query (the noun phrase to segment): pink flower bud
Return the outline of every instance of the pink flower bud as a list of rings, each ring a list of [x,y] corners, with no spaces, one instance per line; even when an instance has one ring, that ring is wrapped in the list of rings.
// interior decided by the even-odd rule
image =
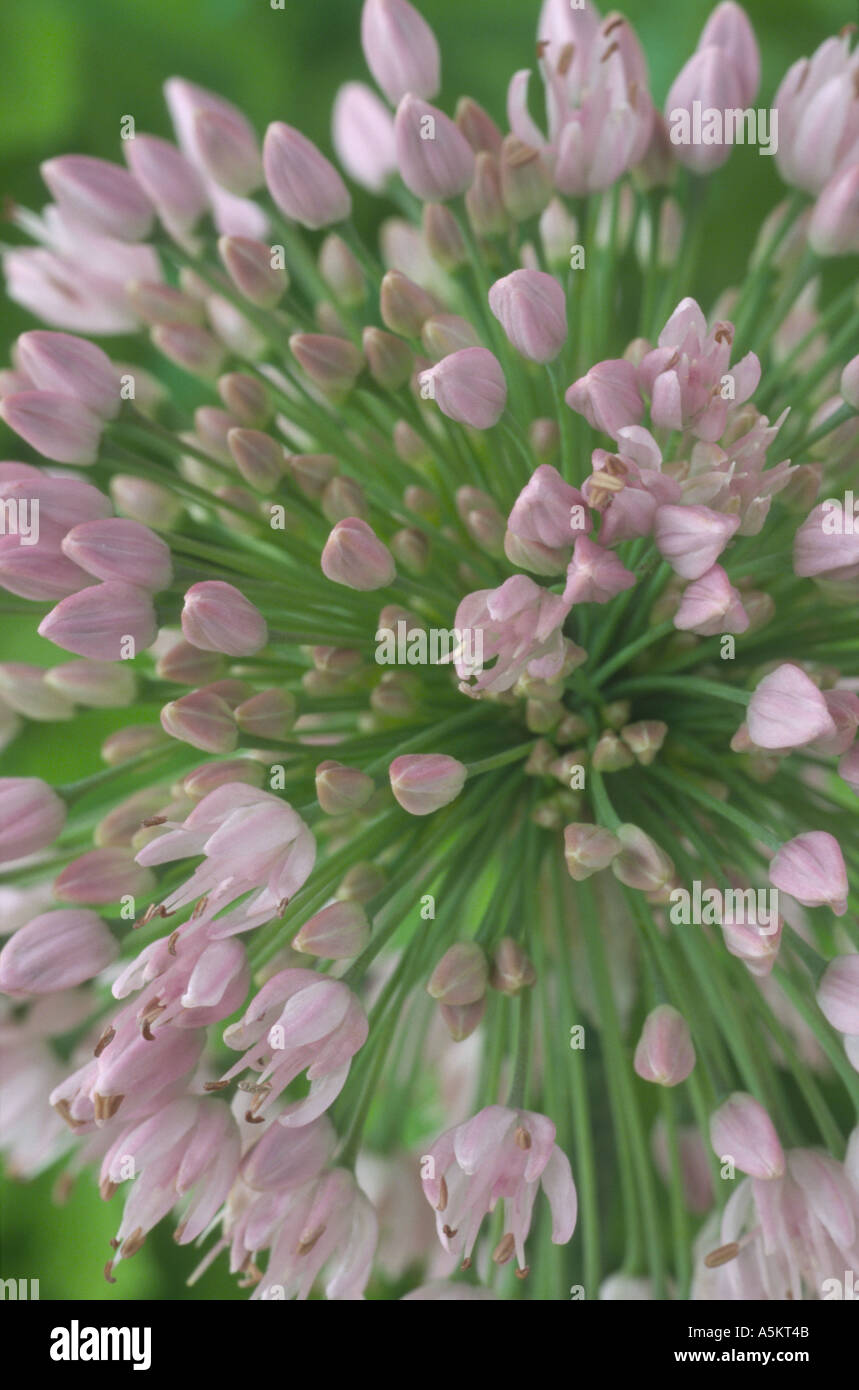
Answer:
[[[84,910],[58,910],[45,913],[33,919],[13,935],[0,954],[0,991],[15,997],[51,994],[77,986],[91,979],[112,962],[118,954],[118,946],[104,922],[96,913]]]
[[[277,486],[286,468],[286,459],[283,446],[270,435],[256,429],[233,428],[228,431],[227,442],[230,452],[243,479],[252,487],[263,493],[269,493]]]
[[[132,725],[120,729],[106,738],[101,747],[101,757],[109,766],[115,766],[141,753],[163,745],[168,741],[162,729],[154,725]]]
[[[500,152],[503,136],[497,125],[483,108],[470,97],[460,97],[457,103],[455,117],[457,126],[468,141],[475,153],[484,152],[496,155]]]
[[[444,269],[448,271],[456,270],[467,261],[467,252],[464,239],[454,216],[444,204],[433,202],[424,206],[422,217],[422,228],[425,244],[431,256]]]
[[[363,488],[354,478],[338,476],[330,480],[323,492],[320,503],[323,516],[332,524],[351,518],[365,519],[367,514],[367,502]]]
[[[783,923],[779,920],[769,922],[766,926],[751,922],[722,922],[723,935],[728,951],[743,962],[751,974],[763,979],[771,973],[779,954]]]
[[[421,341],[432,360],[437,361],[446,356],[461,349],[480,345],[479,336],[471,324],[460,316],[451,314],[441,314],[435,313],[425,320],[421,329]]]
[[[789,894],[804,906],[812,907],[828,904],[836,915],[841,916],[847,911],[848,880],[844,861],[838,841],[829,833],[814,831],[801,834],[782,845],[773,858],[769,867],[769,880],[776,888]]]
[[[835,578],[853,578],[859,571],[859,526],[851,532],[845,527],[833,526],[831,507],[823,503],[814,508],[798,530],[794,540],[794,572],[801,577],[831,576]]]
[[[635,586],[636,580],[635,575],[625,567],[614,552],[604,549],[586,535],[579,534],[574,547],[573,558],[567,570],[567,580],[563,599],[570,604],[587,602],[602,603],[608,602],[619,593]]]
[[[376,382],[387,390],[396,391],[406,384],[410,378],[414,361],[412,351],[402,339],[373,326],[364,327],[362,338],[362,345],[370,372]]]
[[[265,387],[253,377],[243,373],[236,372],[225,374],[219,378],[217,385],[218,393],[228,412],[237,420],[242,428],[257,429],[263,427],[271,417],[271,407]]]
[[[331,904],[315,914],[304,924],[292,943],[294,949],[303,953],[326,959],[352,959],[360,953],[370,940],[370,925],[362,905],[355,901],[339,901]]]
[[[318,764],[315,775],[316,794],[320,805],[326,814],[334,816],[346,814],[365,805],[375,790],[373,779],[356,768],[351,768],[332,760]]]
[[[523,356],[533,362],[544,363],[554,360],[564,347],[567,335],[566,298],[563,289],[554,276],[535,270],[518,270],[495,282],[489,292],[489,304],[492,312],[502,325],[509,340]]]
[[[0,403],[0,416],[13,431],[19,435],[39,453],[54,462],[81,465],[92,465],[97,459],[103,425],[102,420],[76,397],[45,391],[27,390],[3,397]]]
[[[135,476],[114,474],[109,485],[111,497],[118,513],[146,524],[161,528],[170,528],[181,517],[184,505],[178,497],[160,485]]]
[[[852,163],[832,177],[818,197],[814,207],[808,233],[809,244],[818,255],[825,256],[852,254],[859,252],[859,163]]]
[[[218,243],[220,257],[235,286],[248,301],[256,306],[269,309],[277,305],[288,287],[289,279],[285,269],[272,265],[272,253],[270,247],[260,242],[245,237],[222,237]]]
[[[752,104],[757,93],[760,81],[760,54],[752,25],[743,8],[732,0],[722,0],[711,13],[702,31],[697,48],[701,50],[712,44],[723,51],[727,65],[731,68],[737,81],[740,95],[739,105],[746,107]]]
[[[730,1160],[742,1171],[753,1177],[766,1180],[781,1177],[785,1169],[785,1156],[773,1123],[764,1107],[750,1095],[736,1091],[712,1114],[710,1122],[710,1137],[713,1151],[721,1161]]]
[[[698,505],[683,506],[663,505],[657,510],[654,531],[654,536],[658,549],[675,571],[685,579],[699,579],[713,566],[740,524],[739,517],[726,515]]]
[[[484,996],[488,985],[489,969],[487,958],[482,948],[475,942],[459,942],[448,949],[434,969],[426,987],[430,996],[442,1004],[459,1007],[475,1003]]]
[[[44,673],[44,682],[66,699],[87,707],[96,708],[120,708],[131,704],[137,695],[137,686],[133,670],[126,664],[81,660],[63,663]]]
[[[67,813],[65,803],[45,782],[37,778],[0,778],[0,862],[9,862],[24,858],[50,845],[56,838],[64,826]]]
[[[473,1003],[462,1006],[441,1004],[439,1010],[442,1021],[454,1043],[463,1041],[474,1033],[481,1022],[486,1009],[486,995]]]
[[[136,134],[134,139],[123,141],[123,152],[131,174],[156,209],[162,222],[171,233],[181,238],[191,232],[210,203],[202,180],[188,159],[170,142],[152,135]]]
[[[402,97],[397,110],[394,127],[397,161],[400,173],[409,190],[424,201],[444,201],[465,192],[470,185],[475,172],[475,158],[471,147],[452,121],[442,112],[411,93]]]
[[[625,725],[620,731],[621,737],[633,753],[637,761],[643,765],[650,766],[662,746],[668,731],[668,725],[661,721],[651,720]]]
[[[334,582],[350,588],[364,591],[382,588],[392,583],[396,575],[394,561],[389,550],[378,538],[370,526],[358,517],[340,520],[331,531],[321,556],[321,568],[326,577]]]
[[[827,1020],[837,1031],[849,1035],[859,1035],[859,953],[838,956],[830,961],[820,981],[817,992],[817,1003]]]
[[[749,628],[749,619],[744,609],[740,593],[732,585],[722,566],[714,565],[684,590],[680,605],[674,619],[674,626],[680,630],[690,630],[705,636],[726,633],[741,634]]]
[[[465,196],[466,209],[471,226],[477,237],[488,238],[503,235],[509,224],[509,219],[502,195],[501,175],[497,157],[487,152],[479,152],[476,157],[475,173],[473,181]]]
[[[120,407],[118,371],[106,354],[92,342],[69,334],[43,331],[32,331],[20,335],[16,345],[17,360],[22,371],[37,390],[72,396],[102,419],[114,419]]]
[[[380,287],[380,312],[384,324],[395,333],[412,338],[418,337],[425,321],[436,312],[437,302],[431,295],[398,270],[393,269],[386,272]]]
[[[361,42],[366,62],[375,80],[390,102],[394,106],[409,92],[428,99],[436,94],[440,85],[440,57],[438,45],[432,30],[420,13],[406,0],[365,0],[361,18]]]
[[[117,240],[135,242],[144,240],[152,229],[153,209],[141,187],[127,171],[105,160],[83,155],[69,155],[48,160],[41,165],[42,177],[61,210],[72,215],[93,231]]]
[[[234,713],[237,725],[245,733],[256,738],[278,741],[284,739],[295,721],[297,711],[295,697],[288,691],[272,689],[256,693],[236,706]]]
[[[490,979],[490,983],[493,989],[513,997],[519,995],[523,989],[532,987],[536,981],[536,973],[533,964],[517,942],[509,937],[504,937],[494,951]]]
[[[421,375],[421,387],[430,391],[443,414],[457,422],[479,430],[491,428],[497,423],[506,407],[507,389],[504,374],[500,364],[493,354],[485,348],[472,347],[450,354]]]
[[[712,42],[694,53],[675,79],[666,99],[664,110],[674,154],[678,161],[699,174],[706,174],[721,166],[730,156],[732,145],[723,138],[705,143],[702,138],[695,139],[695,108],[699,112],[713,109],[723,113],[730,109],[743,108],[742,79],[736,65],[729,61],[726,51]]]
[[[524,222],[536,216],[544,210],[551,200],[553,188],[550,173],[538,149],[512,134],[505,137],[498,157],[501,194],[504,209],[516,222]]]
[[[639,424],[644,413],[644,405],[638,390],[636,369],[632,363],[621,358],[598,363],[566,390],[565,399],[567,405],[585,418],[592,427],[616,439],[622,427]]]
[[[757,747],[772,749],[791,748],[805,745],[820,737],[835,734],[835,725],[823,694],[801,668],[786,662],[763,678],[752,695],[747,712],[748,735]]]
[[[345,220],[351,213],[351,198],[339,173],[314,144],[296,129],[281,122],[274,122],[267,129],[263,144],[263,164],[266,182],[274,201],[285,216],[312,230]]]
[[[60,601],[42,621],[38,629],[39,634],[63,649],[90,659],[112,661],[130,658],[153,644],[157,634],[157,621],[150,594],[144,590],[123,582],[113,580],[90,586]]]
[[[410,814],[422,816],[432,813],[453,801],[460,793],[466,780],[467,772],[466,766],[451,756],[439,754],[416,754],[400,756],[391,763],[389,770],[391,788],[398,803]]]
[[[612,871],[620,881],[630,887],[649,894],[662,895],[674,879],[674,865],[669,857],[641,828],[631,824],[624,824],[618,827],[616,834],[621,843],[621,849],[612,862]]]
[[[221,652],[229,656],[251,656],[265,646],[268,639],[267,625],[259,611],[237,588],[223,581],[204,581],[193,585],[186,592],[181,620],[183,633],[191,644],[205,651]]]
[[[168,588],[172,580],[172,562],[168,545],[150,529],[136,521],[119,518],[82,522],[68,532],[62,543],[63,554],[89,573],[102,580],[119,580],[153,592]]]
[[[609,831],[602,827],[586,823],[571,823],[564,828],[564,852],[567,867],[571,877],[579,883],[595,873],[607,867],[621,850],[621,842]]]
[[[238,740],[238,732],[232,710],[225,700],[210,690],[202,689],[191,693],[165,705],[160,714],[163,730],[173,738],[209,753],[228,753],[235,750]]]
[[[75,714],[72,700],[57,690],[46,679],[47,673],[41,668],[29,664],[8,662],[0,664],[0,697],[5,705],[30,719],[39,721],[62,720],[70,718]]]
[[[374,194],[381,193],[397,168],[396,161],[393,118],[388,108],[371,89],[361,82],[351,81],[340,87],[335,100],[332,118],[332,141],[340,164],[354,181]]]
[[[346,339],[320,334],[299,333],[291,336],[289,342],[290,349],[309,378],[325,392],[337,396],[347,393],[352,388],[364,365],[363,356],[357,347]]]
[[[205,378],[214,378],[220,374],[227,351],[225,345],[206,330],[194,324],[178,323],[174,324],[160,324],[153,329],[151,335],[154,345],[170,360],[187,371]]]
[[[840,380],[840,391],[843,401],[859,412],[859,354],[850,360],[844,368]]]
[[[634,1057],[634,1070],[643,1080],[671,1088],[684,1081],[691,1073],[695,1065],[696,1056],[687,1021],[677,1010],[668,1004],[655,1007],[646,1017]]]
[[[635,762],[632,752],[613,730],[605,730],[601,735],[593,750],[592,759],[592,765],[598,772],[613,772],[632,766]]]
[[[251,124],[240,111],[232,107],[228,109],[203,106],[194,115],[194,135],[197,154],[207,174],[221,187],[241,198],[255,191],[263,181],[262,168],[256,134]]]
[[[151,871],[137,864],[131,851],[122,847],[97,848],[80,856],[64,868],[53,883],[53,895],[58,901],[92,905],[100,905],[118,902],[123,895],[142,896],[154,891],[155,878]]]

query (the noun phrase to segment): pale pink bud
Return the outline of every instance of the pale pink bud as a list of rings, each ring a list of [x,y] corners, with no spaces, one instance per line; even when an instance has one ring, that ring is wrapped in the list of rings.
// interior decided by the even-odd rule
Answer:
[[[845,403],[850,405],[855,410],[859,411],[859,354],[851,359],[843,369],[840,380],[840,393]]]
[[[412,193],[426,201],[443,201],[463,193],[470,185],[475,171],[475,158],[471,147],[452,121],[442,112],[410,92],[400,100],[395,119],[395,143],[398,167],[403,180]]]
[[[722,921],[722,929],[726,947],[731,954],[743,961],[749,972],[757,977],[764,978],[770,974],[777,959],[780,947],[783,923],[779,920],[763,925],[750,922]]]
[[[337,458],[329,454],[294,454],[287,459],[287,469],[302,492],[307,496],[315,500],[321,497],[328,482],[337,474],[339,466]]]
[[[117,512],[140,522],[160,529],[172,527],[183,513],[183,503],[178,497],[162,486],[137,476],[113,474],[109,486],[110,494]]]
[[[595,873],[607,867],[621,850],[621,844],[615,835],[602,827],[586,823],[571,823],[564,828],[564,854],[570,876],[577,882],[583,881]]]
[[[432,202],[424,205],[422,217],[422,228],[424,240],[428,251],[435,261],[445,270],[452,271],[463,265],[467,259],[467,251],[463,237],[455,218],[448,208],[442,203]]]
[[[408,345],[400,338],[374,326],[364,327],[362,338],[362,345],[371,375],[386,390],[396,391],[407,383],[411,375],[413,364],[413,354]]]
[[[426,986],[428,993],[441,1004],[460,1007],[475,1003],[485,995],[489,977],[489,966],[484,950],[475,942],[460,942],[449,948],[438,962]]]
[[[156,673],[161,679],[189,686],[199,686],[216,680],[224,674],[225,664],[223,657],[220,653],[203,651],[181,638],[174,640],[172,633],[169,647],[159,655],[156,665]]]
[[[134,139],[123,141],[123,152],[132,175],[156,209],[161,220],[170,232],[182,236],[191,231],[210,203],[203,183],[194,167],[178,149],[168,141],[152,135],[136,134]]]
[[[290,349],[309,378],[325,392],[339,396],[351,390],[364,365],[364,359],[358,348],[347,339],[319,334],[300,333],[292,335],[289,340]]]
[[[209,332],[195,324],[178,323],[174,324],[160,324],[153,328],[151,335],[153,343],[166,357],[179,366],[196,375],[213,378],[219,375],[227,352],[226,346]]]
[[[669,728],[663,721],[650,720],[625,725],[620,731],[621,737],[633,753],[638,762],[646,766],[650,765],[663,744]]]
[[[142,321],[150,325],[187,324],[202,324],[205,314],[204,304],[193,296],[163,283],[134,280],[126,285],[126,294],[135,312]]]
[[[65,698],[83,706],[94,708],[119,708],[131,704],[135,699],[137,688],[134,671],[126,664],[81,660],[64,663],[51,669],[44,673],[45,683]]]
[[[705,636],[726,633],[741,634],[749,628],[749,618],[745,611],[740,593],[732,585],[722,566],[714,565],[684,590],[679,608],[674,618],[674,626],[680,630],[690,630]]]
[[[50,845],[56,838],[64,826],[67,812],[65,804],[47,783],[37,778],[0,778],[0,862],[9,862],[26,857]]]
[[[509,224],[508,214],[504,204],[502,193],[500,168],[496,156],[487,152],[477,153],[474,180],[465,195],[466,210],[473,230],[479,237],[490,238],[503,235]]]
[[[39,634],[63,649],[90,659],[112,661],[129,658],[152,645],[157,635],[157,622],[150,593],[124,582],[112,580],[90,586],[60,601],[42,621],[38,628]]]
[[[0,416],[13,431],[20,436],[40,454],[54,462],[81,465],[92,465],[97,459],[103,424],[102,419],[75,397],[48,391],[25,390],[0,399]]]
[[[197,154],[206,172],[220,187],[237,196],[243,197],[259,188],[263,181],[263,176],[257,137],[253,127],[240,111],[233,107],[202,106],[194,116],[194,136]]]
[[[144,240],[152,229],[153,209],[141,187],[127,171],[105,160],[83,155],[69,155],[48,160],[40,166],[43,179],[61,210],[69,213],[93,231],[117,240],[135,242]]]
[[[455,118],[457,126],[468,141],[475,153],[484,152],[497,155],[502,145],[502,134],[495,122],[484,109],[470,97],[465,96],[458,100],[455,113]]]
[[[440,57],[438,45],[431,27],[408,0],[365,0],[361,18],[361,42],[366,62],[375,80],[393,106],[409,92],[427,98],[436,95],[440,85]]]
[[[847,784],[859,795],[859,744],[855,744],[840,760],[838,766],[838,773]]]
[[[730,1160],[742,1171],[755,1178],[770,1179],[782,1177],[785,1169],[785,1156],[773,1123],[764,1107],[750,1095],[735,1091],[712,1115],[710,1121],[710,1137],[713,1151],[721,1161]]]
[[[227,442],[230,452],[243,479],[252,487],[266,494],[274,489],[285,471],[286,461],[283,446],[271,436],[259,430],[243,428],[233,428],[228,431]]]
[[[356,768],[351,768],[332,760],[328,760],[318,765],[315,775],[316,794],[320,805],[326,814],[334,816],[342,815],[358,809],[365,805],[375,790],[373,779]]]
[[[644,412],[644,405],[638,390],[636,369],[632,363],[622,359],[611,359],[597,364],[584,376],[572,384],[565,393],[566,404],[573,410],[583,415],[591,426],[616,439],[622,428],[640,423]]]
[[[805,745],[820,737],[835,734],[835,725],[823,694],[801,668],[791,663],[784,663],[761,680],[752,695],[747,712],[747,722],[750,739],[758,747],[770,749],[792,748]]]
[[[391,537],[390,548],[398,564],[409,573],[417,576],[426,572],[429,567],[431,555],[430,542],[425,532],[415,528],[402,528]]]
[[[0,991],[15,997],[51,994],[77,986],[91,979],[112,962],[118,954],[118,946],[103,920],[94,912],[83,910],[57,910],[42,914],[14,933],[0,954]]]
[[[433,314],[424,323],[421,329],[421,342],[432,359],[436,361],[461,349],[480,345],[480,338],[473,326],[465,319],[460,316],[451,314]]]
[[[513,938],[504,937],[494,951],[490,976],[490,985],[496,990],[512,997],[518,996],[523,989],[532,987],[536,981],[536,973],[533,964],[521,947]]]
[[[859,1035],[859,952],[835,957],[828,965],[820,981],[816,995],[819,1008],[834,1029],[848,1035]]]
[[[253,429],[262,427],[270,418],[272,411],[265,387],[253,377],[239,372],[225,374],[219,378],[217,385],[218,393],[228,412],[239,421],[240,427]]]
[[[209,753],[228,753],[235,750],[238,740],[238,732],[233,713],[228,703],[218,695],[209,690],[203,689],[191,693],[165,705],[160,714],[162,729],[173,738]]]
[[[312,230],[342,221],[350,216],[351,198],[339,173],[312,142],[297,130],[281,122],[274,122],[267,129],[263,145],[263,165],[268,188],[280,211],[289,218]]]
[[[138,865],[131,850],[121,847],[97,848],[80,856],[64,868],[53,883],[53,895],[58,901],[92,905],[100,905],[118,902],[125,895],[142,896],[152,892],[155,886],[155,878],[151,870]]]
[[[392,762],[389,769],[390,784],[396,800],[409,814],[422,816],[432,813],[453,801],[460,793],[466,780],[467,772],[466,766],[451,756],[439,754],[415,754],[400,756]]]
[[[416,284],[399,270],[391,269],[383,277],[380,289],[380,312],[384,324],[394,332],[406,337],[415,338],[419,336],[424,322],[437,310],[437,303],[433,296]]]
[[[205,651],[221,652],[229,656],[250,656],[264,647],[268,639],[267,624],[257,608],[235,587],[223,581],[204,581],[191,586],[186,592],[181,620],[183,633],[191,644]]]
[[[102,744],[100,752],[104,762],[111,766],[115,766],[141,753],[166,744],[166,736],[161,728],[152,724],[127,726],[108,736]]]
[[[809,245],[821,256],[852,254],[859,252],[859,163],[852,163],[832,177],[818,197],[814,207],[808,233]]]
[[[169,548],[165,542],[146,526],[130,519],[110,518],[81,523],[68,532],[62,543],[63,553],[84,570],[101,580],[120,580],[153,592],[167,588],[172,580],[172,563]]]
[[[236,706],[234,714],[237,725],[245,734],[263,739],[276,741],[284,739],[294,723],[297,712],[295,697],[288,691],[272,689],[256,693]]]
[[[359,262],[350,248],[342,238],[335,233],[330,233],[325,238],[320,248],[318,259],[319,270],[338,302],[347,307],[358,307],[366,297],[367,287],[365,278]]]
[[[609,601],[619,593],[634,586],[636,581],[634,574],[625,567],[614,552],[603,548],[584,534],[579,534],[574,547],[573,557],[567,570],[567,581],[563,598],[570,603],[581,603],[585,602],[604,603]]]
[[[630,887],[649,894],[662,894],[674,879],[674,865],[669,857],[641,828],[631,824],[624,824],[618,827],[616,834],[621,843],[621,849],[612,862],[612,871],[620,881]]]
[[[826,734],[814,741],[813,749],[828,756],[838,756],[845,752],[853,743],[859,724],[859,696],[849,690],[837,688],[823,692],[823,698],[834,725],[834,733]]]
[[[472,1035],[480,1024],[486,1011],[486,995],[471,1004],[462,1006],[441,1004],[439,1008],[440,1017],[453,1042],[460,1042]]]
[[[340,164],[354,181],[374,194],[381,193],[396,170],[396,160],[393,118],[390,111],[374,92],[362,82],[351,81],[340,87],[335,100],[332,117],[332,141]]]
[[[760,54],[752,25],[743,8],[732,0],[723,0],[711,13],[703,29],[697,46],[699,50],[713,44],[724,52],[727,65],[732,69],[737,80],[740,96],[739,106],[746,107],[752,104],[757,93],[760,80]]]
[[[684,1017],[669,1004],[656,1006],[646,1017],[634,1057],[635,1073],[644,1080],[667,1087],[672,1087],[684,1081],[691,1073],[695,1065],[696,1056],[688,1025]]]
[[[553,189],[550,173],[538,149],[511,134],[504,138],[499,157],[499,171],[501,194],[504,208],[515,221],[524,222],[541,213],[551,200]]]
[[[344,876],[338,887],[336,895],[338,899],[366,903],[372,900],[384,887],[386,880],[385,872],[371,862],[363,862],[353,866]]]
[[[370,925],[363,907],[359,902],[347,900],[333,903],[313,915],[303,926],[292,942],[293,949],[303,953],[326,959],[352,959],[360,953],[370,940]]]
[[[737,66],[729,60],[725,51],[711,42],[694,53],[678,74],[667,96],[664,109],[674,154],[678,161],[699,174],[706,174],[721,166],[729,157],[732,145],[723,139],[713,142],[695,141],[694,109],[697,102],[700,111],[714,109],[723,113],[729,109],[743,108],[742,80]]]
[[[272,264],[272,252],[269,246],[249,238],[239,237],[222,237],[218,243],[220,257],[234,284],[243,296],[253,305],[264,308],[272,308],[277,305],[288,287],[289,281],[286,270]]]
[[[782,845],[773,858],[769,867],[770,882],[781,891],[786,892],[804,906],[811,907],[827,904],[837,916],[842,916],[847,910],[848,881],[843,856],[837,840],[827,832],[814,831],[801,834]]]
[[[266,770],[263,764],[250,757],[235,759],[203,764],[185,775],[182,782],[182,789],[186,796],[195,801],[200,800],[216,789],[229,783],[240,783],[260,789],[265,779]]]
[[[107,355],[92,342],[69,334],[44,331],[30,331],[18,337],[15,350],[18,366],[37,390],[76,397],[83,405],[105,420],[115,417],[120,407],[118,371]]]
[[[795,574],[804,577],[831,575],[836,578],[853,578],[859,569],[859,525],[851,532],[848,528],[837,524],[840,518],[830,505],[822,503],[815,507],[797,531],[794,541],[793,563]]]
[[[496,283],[489,290],[489,304],[492,312],[502,325],[509,340],[523,356],[534,362],[545,363],[554,360],[564,347],[567,335],[566,297],[561,286],[554,276],[537,270],[516,270]]]
[[[322,553],[321,566],[323,573],[332,581],[350,588],[365,591],[385,587],[393,582],[396,572],[393,557],[368,524],[359,518],[351,517],[339,521],[331,531]]]
[[[54,688],[46,679],[47,673],[41,668],[25,663],[8,662],[0,664],[0,697],[4,705],[32,720],[43,721],[64,720],[73,717],[74,709],[72,701]]]
[[[493,354],[485,348],[473,347],[450,354],[420,376],[422,388],[428,385],[432,395],[443,414],[457,422],[481,430],[493,427],[501,417],[506,405],[507,389],[504,374],[500,364]]]
[[[698,505],[680,506],[669,505],[660,506],[656,514],[654,536],[658,549],[677,574],[686,579],[699,579],[712,567],[739,526],[739,517],[726,515]]]
[[[630,749],[618,736],[613,730],[604,730],[592,751],[592,765],[598,772],[613,772],[632,766],[635,760]]]

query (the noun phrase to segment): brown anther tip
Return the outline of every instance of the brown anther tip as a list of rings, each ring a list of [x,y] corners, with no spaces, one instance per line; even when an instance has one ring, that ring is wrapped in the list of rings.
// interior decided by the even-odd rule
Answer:
[[[116,1031],[112,1026],[109,1026],[100,1037],[94,1049],[93,1054],[97,1059],[114,1038]]]
[[[714,335],[717,342],[726,342],[730,345],[733,340],[733,331],[729,324],[720,324],[716,329]]]
[[[736,1242],[731,1242],[708,1253],[704,1258],[704,1265],[708,1268],[717,1268],[735,1259],[740,1254],[740,1245]]]
[[[104,1276],[106,1281],[111,1284],[115,1284],[116,1280],[112,1273],[114,1264],[114,1261],[109,1261],[105,1264],[104,1271]]]
[[[208,905],[208,895],[203,895],[195,905],[191,915],[193,920],[199,918],[205,911]]]
[[[176,951],[176,947],[179,937],[179,929],[177,929],[169,936],[167,946],[168,953],[175,957],[177,953]]]
[[[458,1228],[452,1227],[445,1223],[442,1228],[444,1235],[449,1239],[450,1239],[456,1236]]]
[[[550,45],[548,40],[538,40],[536,46],[536,55],[538,60],[542,58],[545,55],[546,51]]]
[[[448,1202],[448,1189],[445,1178],[441,1177],[439,1184],[439,1199],[436,1205],[436,1210],[442,1212],[446,1209]]]
[[[150,1041],[155,1041],[154,1036],[151,1030],[151,1023],[150,1019],[146,1019],[143,1023],[141,1031],[145,1040]]]
[[[163,815],[155,816],[144,819],[141,823],[141,828],[152,828],[166,823],[168,818]]]
[[[99,1189],[102,1200],[109,1201],[118,1189],[118,1184],[106,1178],[100,1185]]]
[[[220,1091],[228,1087],[229,1082],[224,1080],[219,1081],[212,1081],[204,1083],[203,1089],[207,1092],[213,1092]]]
[[[245,1115],[245,1119],[247,1123],[259,1124],[264,1123],[264,1117],[256,1115],[250,1108]]]
[[[114,1237],[109,1240],[109,1244],[114,1251],[118,1250],[121,1243],[118,1239]]]
[[[618,15],[613,18],[606,20],[603,25],[603,34],[606,38],[612,31],[626,22],[624,16]]]
[[[532,1143],[531,1135],[528,1130],[521,1126],[516,1129],[514,1137],[518,1147],[523,1150],[530,1150]]]
[[[604,63],[620,48],[617,42],[612,42],[603,54],[600,61]]]
[[[323,1224],[306,1235],[302,1235],[296,1248],[296,1254],[303,1255],[309,1253],[324,1233],[326,1228]]]
[[[471,1268],[472,1262],[471,1257],[466,1257],[462,1262],[460,1266],[461,1271],[465,1272]]]
[[[492,1256],[493,1262],[499,1265],[506,1264],[512,1257],[515,1251],[515,1240],[513,1234],[508,1232],[501,1239],[495,1249]]]
[[[181,1243],[181,1239],[188,1222],[184,1221],[178,1225],[173,1233],[173,1239],[177,1244]]]
[[[839,37],[847,37],[856,33],[859,28],[855,22],[849,21],[839,30]]]
[[[519,1268],[517,1267],[514,1272],[517,1279],[523,1280],[528,1277],[530,1270],[530,1266],[526,1266]]]
[[[560,76],[564,76],[568,73],[574,57],[575,49],[572,43],[563,45],[557,66],[557,71]]]

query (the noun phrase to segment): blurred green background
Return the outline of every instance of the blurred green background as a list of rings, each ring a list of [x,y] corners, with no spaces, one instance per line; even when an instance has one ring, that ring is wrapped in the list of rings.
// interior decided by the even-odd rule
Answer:
[[[46,200],[37,165],[48,156],[72,151],[118,159],[120,121],[131,113],[139,133],[172,134],[160,92],[164,78],[179,74],[217,90],[244,109],[261,131],[272,118],[295,123],[330,152],[329,125],[332,100],[340,82],[367,77],[359,42],[360,0],[285,0],[285,9],[273,9],[268,0],[51,0],[4,0],[2,23],[3,79],[0,83],[0,188],[5,197],[35,209]],[[117,1285],[106,1285],[101,1273],[120,1214],[122,1194],[103,1204],[87,1174],[79,1178],[71,1199],[58,1208],[50,1203],[55,1172],[28,1186],[3,1182],[0,1278],[40,1278],[42,1298],[96,1299],[246,1297],[217,1265],[190,1291],[183,1282],[194,1262],[193,1252],[178,1252],[164,1226],[153,1234],[140,1254],[120,1267]],[[420,0],[418,5],[437,33],[442,48],[444,84],[440,104],[451,111],[457,97],[468,92],[504,126],[506,80],[516,68],[532,66],[539,0]],[[705,303],[740,276],[761,220],[780,194],[774,161],[740,147],[719,175],[719,196],[711,216],[701,290]],[[768,103],[786,66],[858,16],[856,0],[746,0],[764,56],[760,105]],[[106,715],[94,711],[75,720],[72,739],[64,725],[31,724],[1,760],[4,775],[39,774],[59,782],[95,769],[98,745],[109,729],[134,720],[133,710]],[[712,5],[709,0],[627,0],[622,11],[635,23],[648,56],[654,97],[661,105],[674,74],[690,54]],[[0,618],[0,658],[53,664],[57,650],[34,636],[30,618]],[[16,306],[4,303],[0,324],[0,357],[5,362],[10,344],[33,321]],[[367,233],[386,209],[358,191],[355,218]],[[0,423],[0,458],[27,457]]]

